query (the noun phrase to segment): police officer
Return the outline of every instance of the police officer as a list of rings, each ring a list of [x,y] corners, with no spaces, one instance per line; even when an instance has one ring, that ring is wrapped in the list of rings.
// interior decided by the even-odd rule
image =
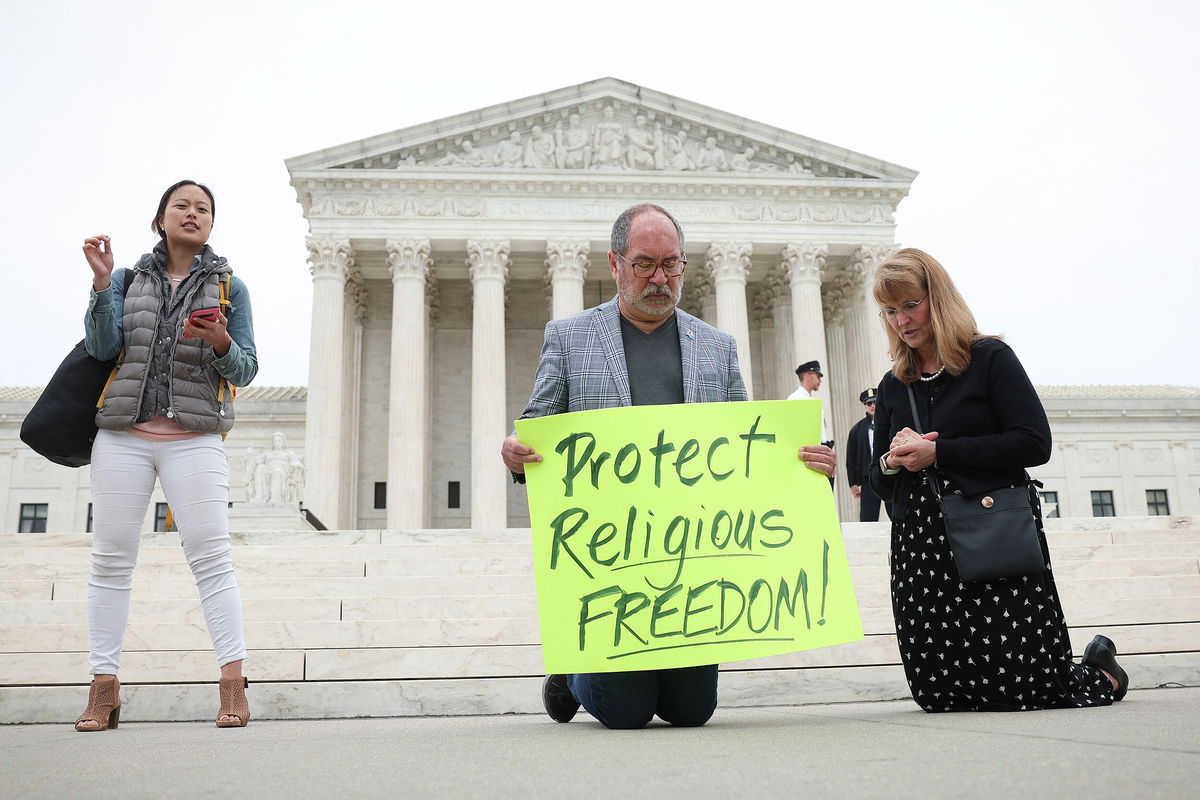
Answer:
[[[865,417],[854,425],[848,434],[846,461],[847,477],[852,495],[860,500],[860,521],[878,521],[879,513],[880,499],[870,487],[867,475],[873,451],[876,389],[869,388],[860,393],[860,401],[865,407]]]

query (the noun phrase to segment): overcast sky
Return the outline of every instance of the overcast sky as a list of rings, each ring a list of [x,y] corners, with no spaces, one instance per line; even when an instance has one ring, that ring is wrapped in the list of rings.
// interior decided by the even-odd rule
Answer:
[[[211,185],[218,205],[212,243],[251,288],[260,361],[259,385],[305,385],[311,288],[304,243],[307,228],[283,163],[286,158],[512,99],[612,76],[915,169],[921,172],[897,214],[897,242],[926,249],[947,266],[986,332],[1006,334],[1036,384],[1200,384],[1200,221],[1200,112],[1198,104],[1200,5],[1193,2],[859,2],[509,3],[308,2],[104,3],[47,1],[8,4],[0,21],[0,275],[8,289],[0,316],[0,385],[42,385],[81,332],[91,274],[79,249],[86,234],[112,235],[118,265],[129,265],[155,243],[148,225],[163,188],[185,176]]]

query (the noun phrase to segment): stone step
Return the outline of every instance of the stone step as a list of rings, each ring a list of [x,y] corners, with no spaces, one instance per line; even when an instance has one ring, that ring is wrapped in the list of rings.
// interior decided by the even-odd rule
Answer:
[[[219,670],[210,644],[207,649],[188,651],[130,651],[122,654],[120,673],[122,680],[133,683],[194,682],[212,681]],[[79,683],[88,675],[87,652],[19,653],[0,653],[0,681],[5,685],[45,685]],[[292,681],[305,681],[305,650],[250,650],[246,662],[246,671],[251,680]]]
[[[536,617],[521,618],[457,619],[279,622],[245,622],[245,640],[257,649],[346,649],[442,646],[452,647],[538,644],[540,636]],[[0,652],[86,652],[88,648],[86,624],[81,620],[76,624],[10,625],[0,627]],[[203,625],[160,623],[133,623],[128,626],[123,644],[125,652],[165,650],[196,650],[212,647],[208,631]]]
[[[306,579],[302,577],[282,578],[247,576],[238,579],[244,598],[266,598],[335,597],[340,599],[432,595],[533,594],[535,590],[532,575],[447,575],[439,576],[374,577]],[[1091,578],[1059,578],[1057,584],[1062,601],[1087,600],[1102,602],[1135,598],[1187,597],[1200,596],[1200,574]],[[31,580],[27,581],[0,581],[0,601],[65,600],[85,600],[87,595],[86,580]],[[885,569],[880,567],[853,568],[856,595],[860,607],[886,607],[891,605]],[[135,583],[134,590],[138,599],[185,599],[195,596],[195,587],[190,580],[175,580],[164,578],[146,578]]]
[[[254,720],[403,716],[543,714],[540,697],[541,675],[524,677],[372,681],[257,681],[247,690]],[[894,665],[762,670],[722,669],[719,680],[720,708],[903,699],[909,696],[902,669]],[[211,677],[196,683],[141,684],[126,676],[122,684],[122,725],[163,721],[213,721],[218,707],[217,687]],[[87,688],[80,680],[76,685],[48,686],[14,686],[0,688],[0,702],[5,722],[70,724],[86,704]],[[1137,701],[1137,689],[1182,683],[1200,685],[1200,653],[1168,653],[1124,657],[1121,661],[1134,688],[1127,701]]]
[[[377,597],[341,600],[328,598],[248,599],[243,602],[246,623],[347,621],[537,619],[536,599],[530,594],[510,595]],[[1200,596],[1188,597],[1128,599],[1111,605],[1088,600],[1070,600],[1064,603],[1064,613],[1069,624],[1077,626],[1105,626],[1200,621]],[[86,619],[86,602],[57,600],[52,602],[22,602],[0,603],[0,626],[53,625],[82,625]],[[132,625],[176,624],[203,628],[204,622],[198,599],[187,600],[132,600],[130,619]],[[860,616],[864,631],[869,634],[886,634],[895,630],[890,606],[860,607]]]
[[[457,678],[537,675],[544,667],[535,622],[520,619],[507,628],[495,621],[448,626],[437,635],[444,645],[425,646],[436,639],[418,623],[332,623],[248,624],[247,639],[262,647],[251,651],[245,665],[251,680],[288,680],[296,665],[282,655],[289,652],[301,655],[304,680],[375,680]],[[130,626],[121,673],[131,681],[158,682],[201,680],[214,663],[206,632],[184,626]],[[0,653],[0,674],[5,684],[74,684],[86,662],[86,633],[83,626],[29,626],[3,630],[7,642],[11,633],[22,636],[22,652]],[[744,669],[779,669],[896,664],[900,662],[894,634],[870,635],[858,642],[736,663]],[[1070,631],[1074,650],[1079,654],[1097,632],[1112,637],[1122,655],[1173,652],[1200,652],[1200,622],[1171,624],[1076,628]],[[25,651],[24,641],[47,645],[46,651]],[[45,629],[30,633],[29,627]]]
[[[386,578],[325,578],[318,581],[298,577],[288,578],[239,577],[238,582],[244,598],[267,598],[336,597],[340,599],[398,596],[505,594],[533,594],[535,589],[532,575],[519,576],[507,575],[447,575],[449,576]],[[135,582],[133,590],[138,599],[184,599],[195,596],[196,586],[189,580],[178,580],[149,578]],[[63,580],[59,581],[0,581],[0,599],[5,599],[6,586],[10,584],[45,584],[44,591],[35,593],[33,586],[27,589],[38,597],[15,597],[10,599],[49,599],[49,587],[52,583],[54,599],[85,600],[87,595],[86,580]]]
[[[512,617],[536,617],[536,598],[530,594],[504,595],[421,596],[341,599],[333,598],[243,599],[244,617],[247,622],[292,622],[338,620],[448,619]],[[86,619],[87,603],[81,600],[56,600],[51,602],[0,602],[0,625],[74,624]],[[155,623],[205,625],[198,598],[171,600],[131,600],[130,620],[136,624]]]

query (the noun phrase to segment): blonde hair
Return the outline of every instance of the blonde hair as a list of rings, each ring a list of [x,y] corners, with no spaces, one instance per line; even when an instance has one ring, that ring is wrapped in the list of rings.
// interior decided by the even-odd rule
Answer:
[[[960,375],[970,366],[972,342],[984,338],[997,338],[979,332],[973,315],[944,267],[928,253],[915,248],[904,248],[889,256],[876,271],[873,294],[878,305],[897,307],[904,302],[926,297],[929,304],[930,322],[937,359],[951,375]],[[904,383],[913,383],[921,374],[921,359],[917,351],[905,343],[889,323],[881,318],[888,340],[893,374]]]

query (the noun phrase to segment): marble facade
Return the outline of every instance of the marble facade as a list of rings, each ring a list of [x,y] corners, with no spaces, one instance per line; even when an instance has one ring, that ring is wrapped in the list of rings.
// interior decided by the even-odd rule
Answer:
[[[614,79],[603,79],[292,158],[286,162],[311,231],[308,242],[314,290],[310,376],[344,376],[346,380],[311,379],[306,418],[320,422],[306,441],[306,506],[331,527],[503,527],[527,521],[524,491],[512,486],[498,459],[498,447],[528,398],[545,323],[608,299],[615,291],[606,263],[609,228],[620,211],[638,202],[656,202],[675,213],[684,230],[689,260],[681,306],[734,336],[746,384],[754,399],[783,399],[796,387],[795,364],[819,357],[828,377],[822,393],[840,443],[860,414],[856,396],[887,369],[883,332],[866,293],[875,267],[894,246],[894,212],[917,174],[912,170]],[[386,483],[386,511],[374,508],[375,485]],[[843,513],[848,515],[852,499],[842,490]],[[458,509],[447,501],[457,491]]]

